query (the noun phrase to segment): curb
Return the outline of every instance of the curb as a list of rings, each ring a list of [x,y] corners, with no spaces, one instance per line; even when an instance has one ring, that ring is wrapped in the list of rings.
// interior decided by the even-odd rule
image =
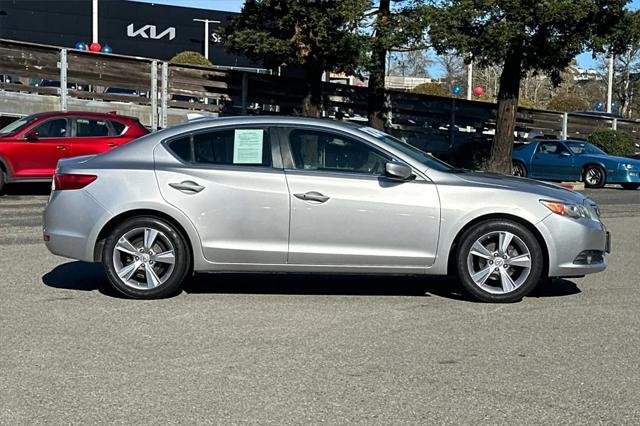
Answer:
[[[561,182],[559,185],[565,188],[570,189],[576,191],[583,191],[585,190],[585,186],[583,182]]]

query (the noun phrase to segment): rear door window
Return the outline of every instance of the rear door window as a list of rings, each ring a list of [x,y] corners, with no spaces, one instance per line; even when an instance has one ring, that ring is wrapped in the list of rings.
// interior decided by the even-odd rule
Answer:
[[[107,120],[102,120],[90,118],[79,117],[75,119],[76,126],[76,130],[75,137],[105,137],[110,135],[110,129]]]
[[[272,163],[271,145],[268,131],[263,128],[242,128],[238,129],[228,129],[216,130],[194,133],[169,142],[168,146],[178,158],[186,162],[204,165],[271,167]]]

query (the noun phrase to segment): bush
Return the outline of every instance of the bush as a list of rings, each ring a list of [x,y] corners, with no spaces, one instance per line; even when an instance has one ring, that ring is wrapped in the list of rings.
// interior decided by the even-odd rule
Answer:
[[[420,94],[436,96],[441,96],[443,97],[450,96],[445,84],[437,83],[423,83],[413,88],[412,92]]]
[[[588,142],[601,148],[610,155],[623,156],[634,154],[635,148],[633,141],[629,134],[622,131],[618,131],[610,129],[598,129],[588,137]]]
[[[175,55],[170,61],[172,64],[193,65],[207,67],[213,67],[212,63],[200,53],[192,51],[184,51]]]
[[[559,95],[553,98],[548,104],[547,108],[551,110],[565,112],[572,112],[589,109],[589,103],[585,100],[579,97],[574,95],[567,94],[565,95]]]

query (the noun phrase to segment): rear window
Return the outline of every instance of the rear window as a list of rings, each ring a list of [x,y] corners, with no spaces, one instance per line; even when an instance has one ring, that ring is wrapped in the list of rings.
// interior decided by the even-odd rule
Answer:
[[[114,130],[116,135],[121,135],[124,131],[126,127],[124,124],[117,121],[111,121],[111,124]]]
[[[243,128],[241,129],[232,129],[218,130],[192,134],[169,142],[168,146],[178,158],[186,162],[200,164],[271,167],[271,150],[268,132],[261,128]]]

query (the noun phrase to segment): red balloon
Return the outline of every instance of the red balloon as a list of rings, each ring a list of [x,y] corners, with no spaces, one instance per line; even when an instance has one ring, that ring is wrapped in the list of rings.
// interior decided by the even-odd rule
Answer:
[[[484,94],[484,90],[482,87],[478,86],[474,88],[473,89],[472,91],[475,96],[479,97],[483,95]]]
[[[100,52],[100,51],[102,47],[99,43],[91,43],[90,47],[89,45],[89,50],[93,52]]]

